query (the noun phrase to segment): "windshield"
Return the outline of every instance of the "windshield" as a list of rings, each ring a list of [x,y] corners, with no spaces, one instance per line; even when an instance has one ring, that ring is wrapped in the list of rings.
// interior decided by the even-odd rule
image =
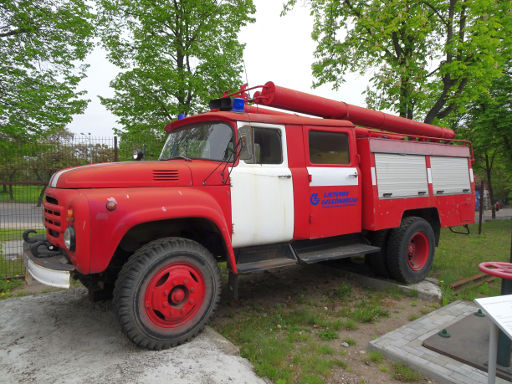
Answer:
[[[233,130],[231,126],[225,123],[215,122],[205,122],[203,123],[198,123],[178,128],[170,132],[160,156],[159,160],[167,160],[175,158],[204,159],[219,161],[230,161],[234,156],[234,147]]]

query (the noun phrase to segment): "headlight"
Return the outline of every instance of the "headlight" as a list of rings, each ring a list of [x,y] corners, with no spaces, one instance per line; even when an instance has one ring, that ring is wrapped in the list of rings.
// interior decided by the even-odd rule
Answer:
[[[68,226],[65,231],[64,234],[64,243],[66,247],[69,251],[74,251],[75,249],[76,238],[75,237],[75,231],[73,227],[72,226]]]

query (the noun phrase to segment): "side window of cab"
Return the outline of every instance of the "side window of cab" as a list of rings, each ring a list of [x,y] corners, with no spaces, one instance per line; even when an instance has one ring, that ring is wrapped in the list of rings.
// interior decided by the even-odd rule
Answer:
[[[309,155],[311,164],[321,164],[344,165],[350,164],[349,138],[347,133],[341,132],[323,131],[311,130],[309,133]]]
[[[239,132],[242,145],[240,154],[240,158],[247,164],[283,164],[283,157],[281,131],[279,129],[245,126],[240,128]]]

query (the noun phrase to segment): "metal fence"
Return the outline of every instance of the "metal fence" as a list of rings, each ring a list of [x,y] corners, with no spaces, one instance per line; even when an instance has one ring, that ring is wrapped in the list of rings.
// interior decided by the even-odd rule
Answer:
[[[45,189],[53,173],[64,168],[95,163],[132,160],[133,149],[141,149],[145,154],[145,160],[157,159],[162,142],[143,143],[117,139],[119,137],[101,138],[88,136],[75,136],[51,138],[43,142],[33,143],[19,143],[7,141],[0,141],[0,279],[24,275],[25,271],[22,256],[22,243],[21,236],[24,230],[31,228],[44,234],[42,219],[42,202]]]

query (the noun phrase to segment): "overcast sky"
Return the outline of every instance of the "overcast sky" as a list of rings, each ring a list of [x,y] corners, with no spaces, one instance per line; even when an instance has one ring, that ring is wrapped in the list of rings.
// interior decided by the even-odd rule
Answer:
[[[307,8],[298,6],[285,17],[280,17],[282,1],[254,0],[257,10],[255,17],[257,21],[244,28],[240,34],[239,40],[246,44],[244,58],[249,86],[260,85],[270,80],[278,85],[362,106],[365,105],[363,93],[367,86],[369,77],[352,74],[347,77],[347,81],[338,91],[334,91],[327,85],[313,90],[311,87],[313,80],[311,73],[311,67],[315,45],[311,38],[312,19]],[[116,126],[116,118],[99,103],[98,95],[109,97],[114,93],[108,84],[116,75],[119,69],[108,62],[102,49],[96,48],[88,58],[89,68],[87,78],[82,81],[81,87],[88,91],[88,98],[92,100],[84,114],[75,117],[69,128],[72,132],[104,137],[113,135],[112,128]],[[220,95],[212,95],[213,98]]]

